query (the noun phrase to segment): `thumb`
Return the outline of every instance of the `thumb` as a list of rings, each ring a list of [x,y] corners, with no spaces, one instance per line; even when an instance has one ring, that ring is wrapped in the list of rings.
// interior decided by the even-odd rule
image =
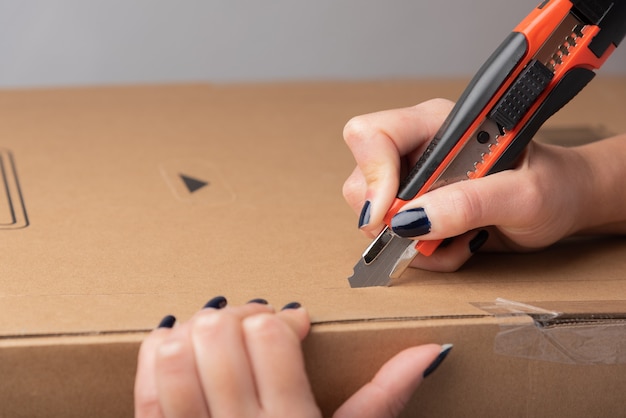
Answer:
[[[399,353],[382,366],[374,378],[351,397],[337,410],[332,418],[392,418],[397,416],[404,408],[415,390],[426,376],[432,372],[440,364],[451,349],[451,345],[440,346],[436,344],[428,344],[407,349]]]
[[[518,242],[523,245],[536,242],[541,229],[551,223],[544,216],[554,211],[546,210],[546,204],[552,204],[541,197],[547,195],[537,185],[541,183],[512,170],[481,178],[451,184],[429,192],[406,204],[391,220],[391,226],[394,232],[402,237],[428,240],[441,239],[460,235],[472,230],[493,225],[499,227],[501,231],[515,236],[516,240],[526,238],[529,242]],[[555,194],[550,195],[556,200]]]
[[[444,186],[429,192],[406,204],[391,221],[391,226],[398,235],[405,237],[418,237],[425,240],[446,238],[459,235],[471,230],[488,226],[497,226],[500,235],[510,242],[505,245],[510,249],[537,249],[553,243],[573,231],[579,208],[583,205],[585,197],[584,191],[590,187],[578,156],[573,150],[531,142],[516,168],[473,180],[463,181]],[[563,187],[563,179],[577,187]]]

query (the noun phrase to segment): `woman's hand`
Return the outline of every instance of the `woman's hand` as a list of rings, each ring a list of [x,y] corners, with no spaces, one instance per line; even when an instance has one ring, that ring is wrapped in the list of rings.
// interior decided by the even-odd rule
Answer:
[[[140,349],[135,387],[135,415],[142,418],[181,417],[321,417],[309,384],[300,344],[310,329],[309,315],[298,303],[292,303],[277,312],[263,300],[256,300],[243,306],[227,307],[224,297],[217,297],[208,302],[205,308],[188,321],[172,328],[175,319],[169,316],[146,338]],[[350,398],[334,415],[338,418],[394,417],[399,413],[423,378],[436,368],[451,348],[430,344],[405,350],[385,364],[371,382]]]
[[[454,237],[429,257],[418,255],[411,265],[418,268],[441,271],[455,271],[480,247],[498,251],[530,251],[546,247],[563,238],[583,231],[621,233],[626,232],[626,199],[617,179],[625,174],[626,138],[618,137],[577,148],[565,148],[531,142],[513,169],[478,179],[451,184],[429,192],[407,203],[391,221],[391,227],[399,236],[424,240],[444,239]],[[400,177],[406,175],[407,168],[413,166],[452,108],[453,103],[442,99],[436,99],[408,108],[385,111],[356,117],[349,121],[344,130],[344,137],[358,165],[344,184],[344,198],[359,215],[359,227],[372,237],[384,227],[383,220],[397,193]],[[598,206],[599,201],[609,206]]]

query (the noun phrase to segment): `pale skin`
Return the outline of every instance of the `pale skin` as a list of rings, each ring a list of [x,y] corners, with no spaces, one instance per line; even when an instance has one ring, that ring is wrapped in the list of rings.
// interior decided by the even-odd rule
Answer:
[[[427,193],[408,203],[400,210],[423,208],[431,224],[430,232],[415,238],[424,240],[456,237],[451,244],[438,250],[430,258],[419,254],[411,265],[417,268],[438,271],[456,271],[470,258],[469,243],[481,228],[489,231],[489,238],[482,248],[491,251],[531,251],[544,248],[564,238],[579,234],[626,234],[626,194],[622,185],[626,171],[626,135],[621,135],[571,149],[531,142],[515,168],[480,179],[452,184]],[[371,202],[370,222],[361,229],[372,237],[384,227],[383,220],[395,197],[403,166],[413,165],[452,108],[453,102],[441,99],[435,99],[407,108],[390,110],[354,117],[344,128],[344,138],[358,165],[344,184],[343,192],[346,200],[356,213],[360,212],[366,200]]]
[[[252,417],[260,418],[299,417],[321,417],[306,374],[301,345],[310,328],[309,316],[305,308],[287,309],[276,312],[271,306],[255,303],[221,309],[203,309],[188,321],[173,328],[157,328],[145,339],[140,349],[135,386],[135,416],[139,418],[209,417],[213,418]],[[422,379],[423,373],[439,354],[442,347],[434,343],[406,349],[388,361],[371,380],[344,403],[333,415],[337,418],[390,418],[398,415]]]

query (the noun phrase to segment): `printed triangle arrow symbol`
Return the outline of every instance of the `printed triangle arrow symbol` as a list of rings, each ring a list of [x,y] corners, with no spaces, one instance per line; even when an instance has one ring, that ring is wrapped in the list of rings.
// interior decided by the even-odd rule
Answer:
[[[180,177],[183,181],[186,187],[190,193],[192,193],[208,185],[210,183],[209,182],[197,179],[183,174],[179,174]]]

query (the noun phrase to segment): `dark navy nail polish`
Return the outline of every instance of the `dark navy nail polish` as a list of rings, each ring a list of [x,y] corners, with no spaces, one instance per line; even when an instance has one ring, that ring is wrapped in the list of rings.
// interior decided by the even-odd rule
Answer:
[[[221,296],[217,296],[208,301],[204,306],[203,309],[207,308],[220,309],[224,308],[227,304],[227,300],[225,297]]]
[[[162,319],[157,327],[158,328],[172,328],[176,322],[176,318],[172,315],[167,315]]]
[[[442,347],[440,352],[436,359],[429,365],[423,373],[423,377],[425,378],[434,372],[440,365],[445,359],[453,347],[453,344],[444,344]]]
[[[366,201],[362,209],[359,217],[359,221],[358,225],[359,229],[369,224],[370,220],[371,212],[371,203],[368,199],[368,201]]]
[[[400,237],[409,238],[420,236],[430,232],[431,224],[423,208],[415,208],[399,212],[391,219],[391,225],[393,232],[400,236]]]
[[[261,304],[265,305],[268,305],[268,301],[262,298],[256,298],[247,302],[248,304],[253,303]]]
[[[281,310],[296,309],[300,308],[301,306],[301,304],[297,302],[291,302],[284,306]]]
[[[470,240],[469,244],[469,248],[471,253],[475,253],[485,244],[489,237],[489,234],[487,230],[481,230],[475,237]]]

